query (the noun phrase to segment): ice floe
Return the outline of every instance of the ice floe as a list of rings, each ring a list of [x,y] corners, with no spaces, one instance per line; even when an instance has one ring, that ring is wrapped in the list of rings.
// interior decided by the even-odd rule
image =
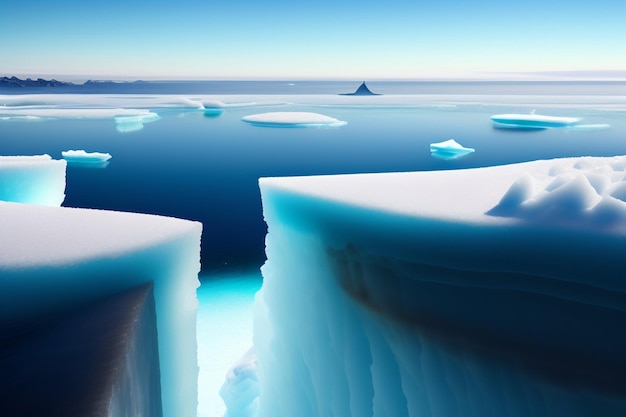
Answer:
[[[442,159],[454,159],[475,152],[475,149],[471,148],[464,147],[457,142],[453,138],[445,141],[436,143],[430,143],[430,151],[432,156]]]
[[[127,133],[137,131],[143,129],[144,124],[156,121],[160,119],[160,117],[157,113],[151,112],[146,113],[137,115],[121,116],[115,117],[116,128],[119,132],[123,133]]]
[[[111,157],[110,153],[92,152],[87,152],[84,150],[70,150],[66,151],[62,151],[62,156],[68,163],[89,164],[100,164],[108,161]]]
[[[537,129],[562,128],[575,125],[582,119],[574,117],[566,117],[552,116],[533,114],[499,114],[490,117],[496,127],[519,129]]]
[[[321,114],[310,112],[267,112],[269,113],[256,114],[243,117],[241,120],[248,123],[259,126],[278,127],[334,127],[346,125],[347,122]]]

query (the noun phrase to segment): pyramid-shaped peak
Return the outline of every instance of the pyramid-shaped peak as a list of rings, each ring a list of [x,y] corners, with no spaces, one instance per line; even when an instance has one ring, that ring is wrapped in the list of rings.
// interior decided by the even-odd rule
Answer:
[[[370,90],[369,89],[364,81],[357,89],[355,92],[342,94],[343,95],[379,95],[381,94],[374,93]]]

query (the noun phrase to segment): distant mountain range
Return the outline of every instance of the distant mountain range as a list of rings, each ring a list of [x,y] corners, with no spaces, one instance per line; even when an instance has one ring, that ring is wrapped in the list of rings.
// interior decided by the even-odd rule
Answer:
[[[18,78],[14,76],[12,77],[0,77],[0,87],[14,87],[18,88],[25,87],[50,87],[69,86],[76,85],[72,83],[59,81],[54,79],[50,80],[46,80],[41,78],[38,78],[35,80],[28,78],[24,80]]]

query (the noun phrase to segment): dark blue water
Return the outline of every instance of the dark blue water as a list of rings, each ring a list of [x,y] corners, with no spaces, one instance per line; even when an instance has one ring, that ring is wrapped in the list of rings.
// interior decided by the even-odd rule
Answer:
[[[152,109],[161,115],[161,120],[146,124],[142,130],[129,133],[118,133],[113,120],[60,119],[34,122],[0,121],[0,155],[47,153],[60,159],[62,150],[79,149],[111,153],[114,157],[104,169],[68,166],[65,206],[97,208],[159,214],[201,221],[204,226],[202,245],[202,264],[205,271],[232,267],[261,265],[265,259],[264,250],[265,224],[263,220],[258,177],[274,176],[453,169],[477,167],[569,156],[608,156],[626,154],[626,112],[613,110],[561,108],[536,109],[541,114],[583,117],[585,123],[610,124],[611,129],[586,131],[558,130],[517,131],[493,128],[489,118],[493,114],[515,112],[528,113],[530,108],[511,105],[463,104],[454,107],[395,106],[391,107],[284,105],[260,107],[231,107],[218,117],[207,117],[200,111],[177,109]],[[347,125],[336,128],[268,128],[253,126],[239,121],[243,116],[271,111],[312,111],[347,121]],[[453,138],[465,146],[475,148],[476,152],[458,159],[446,161],[430,157],[429,144]]]

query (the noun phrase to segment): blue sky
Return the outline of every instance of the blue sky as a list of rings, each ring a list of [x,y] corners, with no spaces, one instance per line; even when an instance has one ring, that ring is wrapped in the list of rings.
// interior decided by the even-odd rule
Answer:
[[[235,0],[214,1],[210,0],[151,1],[113,0],[94,2],[67,0],[8,2],[2,5],[0,17],[0,75],[39,76],[78,80],[89,79],[351,79],[512,78],[528,77],[528,73],[582,71],[588,72],[617,71],[626,79],[626,1],[608,0],[558,2],[547,0],[506,1],[478,0],[471,2],[459,0],[365,0],[361,1]]]

